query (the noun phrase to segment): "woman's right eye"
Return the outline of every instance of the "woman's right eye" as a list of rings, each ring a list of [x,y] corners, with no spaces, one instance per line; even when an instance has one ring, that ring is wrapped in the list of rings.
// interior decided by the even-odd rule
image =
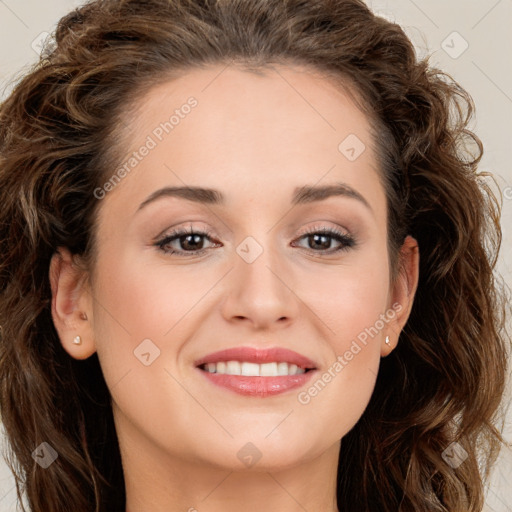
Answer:
[[[199,244],[201,238],[204,237],[211,239],[211,232],[207,231],[207,232],[189,229],[189,231],[181,230],[176,230],[168,234],[166,234],[164,238],[156,242],[155,245],[159,247],[165,254],[190,255],[196,255],[201,254],[207,250],[201,247],[198,249],[193,246]],[[182,247],[187,245],[192,246],[192,250],[175,249],[177,248],[165,249],[175,242],[182,246]]]

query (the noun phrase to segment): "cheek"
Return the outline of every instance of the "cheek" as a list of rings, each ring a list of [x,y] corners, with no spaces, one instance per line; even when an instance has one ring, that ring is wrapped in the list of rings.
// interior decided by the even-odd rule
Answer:
[[[96,282],[100,284],[94,289],[94,329],[97,353],[108,385],[111,389],[124,375],[133,370],[137,372],[145,368],[141,354],[150,352],[151,360],[157,361],[162,349],[164,336],[186,312],[186,303],[179,287],[170,282],[166,283],[162,281],[162,272],[157,276],[154,268],[147,268],[139,261],[130,256],[129,252],[122,255],[116,254],[115,258],[109,256],[109,246],[104,246],[103,256],[98,261]],[[141,352],[138,347],[146,347]]]
[[[309,387],[298,395],[298,402],[307,410],[315,410],[315,422],[319,425],[327,424],[332,425],[332,435],[341,437],[353,427],[364,411],[373,392],[380,362],[381,345],[387,320],[394,318],[394,311],[387,312],[386,308],[389,289],[388,261],[371,255],[367,258],[363,255],[352,265],[340,267],[336,272],[323,275],[311,276],[304,280],[302,291],[297,293],[302,297],[321,320],[323,338],[328,341],[327,352],[331,354],[329,361]]]
[[[329,329],[325,330],[326,338],[332,340],[333,346],[338,352],[345,350],[348,342],[378,322],[381,314],[385,313],[389,292],[389,278],[387,258],[378,258],[379,251],[372,253],[359,253],[342,264],[330,267],[322,268],[316,272],[306,272],[297,279],[297,293],[319,317]],[[379,321],[378,326],[382,327]]]
[[[198,302],[211,285],[207,282],[215,280],[185,267],[176,266],[172,269],[161,262],[146,264],[144,259],[130,255],[130,251],[115,260],[106,260],[98,267],[98,281],[103,283],[97,292],[100,304],[99,315],[104,321],[100,325],[120,333],[122,338],[130,337],[134,343],[141,337],[160,339]]]

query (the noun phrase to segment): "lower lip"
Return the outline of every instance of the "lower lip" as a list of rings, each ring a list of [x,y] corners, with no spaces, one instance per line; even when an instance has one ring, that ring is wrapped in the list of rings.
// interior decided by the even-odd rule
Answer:
[[[300,374],[286,376],[266,377],[242,376],[212,373],[198,368],[199,371],[211,382],[217,385],[242,395],[251,396],[263,397],[276,395],[303,386],[311,377],[315,370],[311,370],[307,372]]]

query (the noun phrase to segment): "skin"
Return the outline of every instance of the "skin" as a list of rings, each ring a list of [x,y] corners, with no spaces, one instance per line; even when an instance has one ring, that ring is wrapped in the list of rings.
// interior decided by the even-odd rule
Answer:
[[[373,392],[381,358],[391,353],[407,320],[417,286],[419,257],[416,240],[408,236],[401,250],[403,270],[393,283],[390,278],[387,247],[386,198],[379,176],[366,119],[345,93],[309,69],[281,65],[260,76],[232,67],[211,66],[149,89],[141,99],[125,144],[127,155],[139,148],[156,127],[193,95],[199,103],[101,202],[97,228],[98,254],[94,269],[83,271],[64,247],[52,259],[50,273],[53,294],[52,315],[64,349],[75,359],[85,359],[96,351],[109,389],[123,462],[129,512],[261,510],[263,496],[266,511],[337,511],[335,483],[341,440],[363,414]],[[196,359],[212,352],[241,345],[259,348],[278,346],[292,349],[316,362],[319,375],[303,388],[266,398],[242,396],[209,383],[192,364]],[[308,388],[348,350],[355,339],[398,302],[400,309],[307,405],[298,401],[298,393]],[[226,205],[205,205],[174,197],[160,198],[137,211],[140,204],[161,187],[186,185],[216,188],[226,196]],[[335,196],[309,204],[290,206],[295,187],[340,183],[350,185],[367,200],[369,207],[353,197]],[[207,229],[213,234],[187,246],[190,239],[172,242],[172,248],[184,252],[204,248],[203,255],[167,255],[153,244],[157,236],[192,225],[195,231]],[[319,245],[303,234],[309,228],[336,228],[356,239],[356,246],[326,255],[341,244],[331,237]],[[351,162],[337,148],[349,134],[356,134],[367,148]],[[149,366],[144,365],[133,353],[144,339],[150,339],[161,353]],[[264,251],[250,264],[235,249],[250,235]],[[236,455],[250,441],[255,447],[244,448],[262,457],[251,466]],[[80,346],[71,342],[78,333],[83,338]]]

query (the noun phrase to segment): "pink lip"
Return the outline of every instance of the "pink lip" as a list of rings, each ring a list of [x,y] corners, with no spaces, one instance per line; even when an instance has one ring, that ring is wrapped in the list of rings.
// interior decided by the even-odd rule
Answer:
[[[272,362],[285,362],[295,364],[300,368],[305,369],[312,369],[316,368],[316,364],[311,360],[302,355],[290,350],[278,347],[265,349],[257,349],[250,347],[237,347],[215,352],[195,361],[195,366],[200,366],[206,363],[216,363],[220,361],[232,361],[230,360],[251,362],[261,364]]]
[[[211,373],[204,370],[198,369],[209,381],[218,386],[222,387],[239,394],[251,396],[263,397],[272,396],[302,386],[316,373],[315,369],[302,374],[286,376],[266,377],[256,377],[231,375]]]

